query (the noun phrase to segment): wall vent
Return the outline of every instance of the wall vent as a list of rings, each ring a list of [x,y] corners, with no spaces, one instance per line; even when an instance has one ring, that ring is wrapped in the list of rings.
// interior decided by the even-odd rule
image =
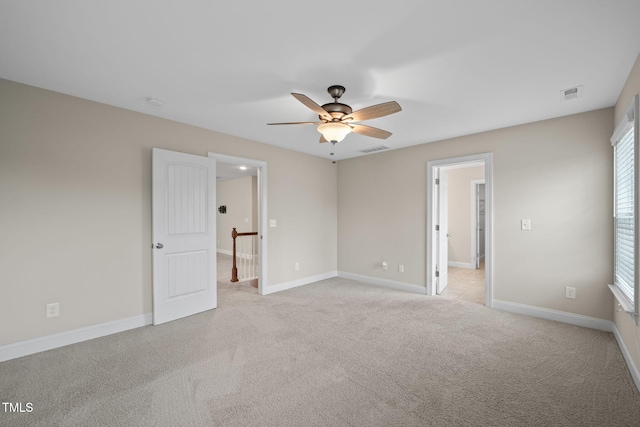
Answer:
[[[371,153],[385,150],[391,148],[388,146],[382,145],[380,146],[371,148],[363,150],[361,150],[361,152],[367,154]]]
[[[560,91],[561,99],[561,100],[566,101],[574,99],[576,99],[582,96],[582,86],[577,86],[571,88]]]

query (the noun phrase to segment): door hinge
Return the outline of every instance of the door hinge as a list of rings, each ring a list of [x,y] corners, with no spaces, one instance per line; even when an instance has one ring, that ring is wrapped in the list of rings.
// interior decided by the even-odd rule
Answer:
[[[439,231],[440,227],[439,229],[439,225],[436,225],[435,228],[436,231]]]
[[[439,271],[436,270],[435,275],[435,277],[439,277]]]
[[[439,185],[439,178],[436,178],[435,180],[435,184],[438,185]]]

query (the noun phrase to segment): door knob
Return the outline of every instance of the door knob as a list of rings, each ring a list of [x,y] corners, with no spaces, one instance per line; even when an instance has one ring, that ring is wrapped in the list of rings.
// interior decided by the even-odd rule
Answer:
[[[157,249],[161,249],[163,248],[163,244],[162,243],[158,243],[157,245],[156,243],[156,247]]]

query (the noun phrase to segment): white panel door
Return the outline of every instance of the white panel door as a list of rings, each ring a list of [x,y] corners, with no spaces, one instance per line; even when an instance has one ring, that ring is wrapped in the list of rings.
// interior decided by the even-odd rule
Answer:
[[[437,220],[438,230],[436,231],[437,243],[437,248],[436,269],[438,276],[436,279],[436,293],[441,294],[448,284],[448,176],[445,170],[440,169],[437,174],[439,183],[437,186],[438,197],[437,204]]]
[[[153,148],[152,155],[153,289],[153,323],[156,325],[215,308],[217,304],[215,197],[216,184],[215,159]]]

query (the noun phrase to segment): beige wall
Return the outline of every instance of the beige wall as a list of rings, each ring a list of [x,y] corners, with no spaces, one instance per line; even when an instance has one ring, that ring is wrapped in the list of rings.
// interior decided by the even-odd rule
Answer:
[[[256,188],[257,184],[257,177],[253,176],[248,176],[242,178],[217,182],[217,207],[221,205],[226,205],[228,211],[224,214],[217,213],[217,249],[226,253],[231,253],[233,245],[233,240],[231,236],[232,229],[236,228],[238,232],[248,232],[257,231],[257,218],[256,213],[258,209]]]
[[[156,147],[205,156],[208,151],[265,161],[268,165],[268,217],[277,219],[279,227],[267,229],[269,284],[275,285],[336,270],[337,167],[327,160],[215,132],[7,81],[0,81],[0,345],[11,343],[151,312],[151,148]],[[45,320],[45,304],[60,302],[60,317]],[[293,271],[294,262],[300,262],[300,271]]]
[[[640,327],[636,325],[630,316],[623,311],[618,311],[617,301],[614,301],[614,321],[633,360],[636,368],[640,369]],[[640,54],[623,89],[615,107],[615,119],[614,126],[619,121],[630,104],[634,96],[640,94]],[[640,267],[640,254],[636,254],[638,259],[637,263]],[[636,197],[639,192],[636,191]],[[610,282],[614,279],[610,278]]]
[[[472,205],[472,198],[471,180],[484,179],[484,166],[451,169],[447,171],[448,179],[448,230],[450,237],[448,240],[448,259],[449,263],[457,263],[470,264],[470,267],[475,268],[474,259],[471,258],[471,245],[472,237],[471,233],[472,219],[471,215]]]
[[[423,286],[426,282],[426,233],[427,161],[488,152],[493,152],[494,206],[494,299],[611,320],[612,295],[606,286],[612,275],[612,226],[611,209],[612,187],[612,152],[609,141],[613,126],[613,108],[590,112],[355,158],[339,162],[338,177],[338,267],[340,271]],[[533,224],[530,232],[519,231],[521,218],[530,218]],[[577,300],[565,299],[565,286],[577,287]],[[379,264],[383,259],[390,263],[389,270],[383,271]],[[399,273],[395,264],[405,264],[405,273]]]

